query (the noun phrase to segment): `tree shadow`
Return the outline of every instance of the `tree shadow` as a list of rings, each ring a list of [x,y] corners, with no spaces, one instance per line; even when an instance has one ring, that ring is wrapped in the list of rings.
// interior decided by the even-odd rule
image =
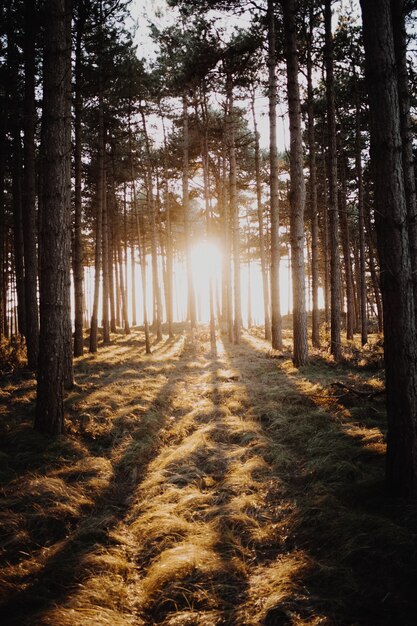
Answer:
[[[100,545],[112,545],[111,533],[123,521],[129,510],[130,500],[136,491],[151,459],[160,444],[162,434],[167,424],[167,408],[176,391],[178,379],[173,375],[161,386],[157,395],[141,414],[135,425],[132,421],[130,430],[121,429],[120,419],[115,420],[108,438],[108,446],[103,448],[96,441],[93,446],[88,446],[88,437],[83,439],[89,451],[95,453],[101,451],[102,459],[106,456],[111,460],[111,470],[109,480],[91,496],[91,500],[71,526],[61,528],[51,542],[45,537],[46,543],[36,571],[25,574],[21,572],[14,576],[14,582],[4,595],[6,599],[0,608],[1,624],[36,623],[37,615],[62,602],[76,589],[80,586],[89,574],[81,568],[83,559]],[[75,483],[69,467],[64,466],[65,471],[59,480],[68,478],[68,484]],[[186,352],[178,357],[185,365],[193,356]],[[75,479],[89,480],[89,471],[78,473]],[[37,503],[32,504],[29,493],[28,509],[33,509]],[[43,441],[44,448],[48,449],[48,441]],[[34,470],[30,467],[25,467],[29,474]],[[42,553],[42,544],[37,547]],[[43,465],[36,464],[37,470]]]
[[[242,382],[248,397],[253,399],[252,407],[270,443],[269,459],[285,492],[277,494],[277,506],[283,496],[296,505],[288,521],[286,550],[302,551],[308,564],[303,573],[295,576],[297,589],[292,596],[272,606],[261,623],[292,624],[291,614],[297,613],[307,620],[318,614],[329,624],[361,624],[368,626],[400,624],[410,626],[414,622],[417,605],[414,584],[417,565],[414,540],[417,517],[415,507],[405,509],[387,498],[383,486],[384,463],[382,437],[376,442],[360,433],[355,423],[347,415],[333,414],[309,396],[308,367],[297,373],[289,362],[273,359],[265,360],[265,347],[245,336],[240,347],[226,347],[231,363],[242,371]]]

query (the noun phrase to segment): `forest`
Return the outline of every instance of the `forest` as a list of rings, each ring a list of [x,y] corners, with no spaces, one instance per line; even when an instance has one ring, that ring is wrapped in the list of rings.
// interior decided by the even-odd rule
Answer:
[[[0,5],[0,625],[15,626],[415,626],[417,617],[417,144],[417,3],[413,0],[1,0]]]

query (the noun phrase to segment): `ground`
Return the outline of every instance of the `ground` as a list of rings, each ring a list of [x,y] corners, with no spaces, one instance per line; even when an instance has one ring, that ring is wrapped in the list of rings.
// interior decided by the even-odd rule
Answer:
[[[133,625],[196,626],[315,625],[408,626],[416,623],[416,508],[389,499],[384,492],[384,403],[382,362],[376,341],[363,353],[353,343],[346,347],[344,364],[335,365],[324,352],[314,352],[308,366],[294,369],[289,353],[274,353],[256,330],[245,334],[239,347],[219,338],[213,347],[204,329],[191,339],[184,331],[153,345],[152,355],[145,355],[142,331],[137,330],[128,337],[114,336],[112,345],[76,360],[76,388],[66,397],[67,433],[54,442],[32,431],[36,382],[31,375],[13,371],[2,376],[0,427],[0,533],[2,568],[0,574],[0,623],[23,626],[122,626]]]

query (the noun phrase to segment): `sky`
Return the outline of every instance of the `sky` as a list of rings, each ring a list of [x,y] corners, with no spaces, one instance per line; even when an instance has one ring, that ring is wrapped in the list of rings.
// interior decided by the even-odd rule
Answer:
[[[158,26],[165,26],[175,22],[175,10],[167,6],[165,0],[132,0],[131,9],[132,16],[137,25],[135,42],[138,46],[138,55],[143,58],[150,60],[155,58],[156,47],[149,36],[148,23],[150,21]],[[256,111],[258,128],[260,135],[260,144],[262,148],[268,149],[269,143],[268,98],[259,93],[256,102]],[[286,114],[286,105],[283,104],[278,106],[277,116],[278,142],[278,148],[281,152],[289,148],[289,133],[288,122]],[[250,109],[249,103],[241,102],[237,101],[236,105],[241,106],[245,116],[248,120],[249,126],[252,130],[253,126],[252,121],[249,115]],[[246,17],[243,21],[247,26],[250,20]]]

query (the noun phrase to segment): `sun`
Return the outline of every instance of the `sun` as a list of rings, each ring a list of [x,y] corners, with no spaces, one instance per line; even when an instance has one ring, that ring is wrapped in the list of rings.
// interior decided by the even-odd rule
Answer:
[[[210,317],[210,283],[214,293],[217,293],[217,287],[220,283],[221,277],[221,270],[222,254],[219,245],[213,240],[202,240],[193,245],[191,251],[191,260],[193,281],[196,299],[198,318],[200,322],[208,322]]]

